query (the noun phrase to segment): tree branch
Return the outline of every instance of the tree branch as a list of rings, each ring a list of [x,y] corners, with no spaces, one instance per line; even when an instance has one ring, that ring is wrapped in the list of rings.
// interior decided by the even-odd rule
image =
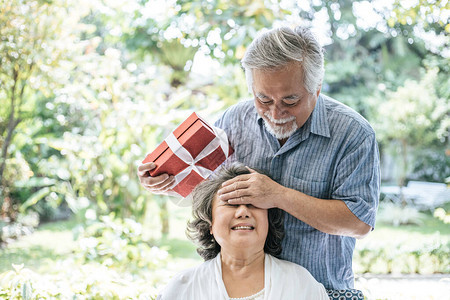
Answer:
[[[1,158],[0,171],[0,188],[4,188],[4,180],[3,175],[6,164],[6,160],[8,155],[8,149],[10,145],[14,132],[14,131],[17,126],[21,121],[20,117],[15,118],[16,110],[16,89],[19,76],[19,71],[15,68],[13,72],[13,77],[14,83],[11,89],[11,96],[10,103],[11,107],[8,124],[7,131],[7,135],[2,146]]]

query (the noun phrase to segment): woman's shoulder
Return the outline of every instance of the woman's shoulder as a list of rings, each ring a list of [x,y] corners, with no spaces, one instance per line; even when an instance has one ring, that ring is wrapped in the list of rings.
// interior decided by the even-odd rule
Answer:
[[[180,299],[184,297],[188,297],[185,299],[189,299],[189,294],[194,290],[201,288],[200,284],[207,284],[209,279],[213,278],[214,275],[213,260],[209,260],[199,265],[186,269],[180,272],[170,279],[168,283],[161,292],[157,299]]]
[[[195,281],[200,280],[204,277],[208,278],[214,271],[212,264],[213,264],[213,259],[204,262],[196,266],[186,269],[182,271],[177,274],[169,281],[168,286],[171,285],[179,286],[191,284]]]
[[[280,259],[268,254],[267,255],[272,262],[274,268],[279,268],[284,271],[306,274],[306,275],[310,275],[310,273],[307,269],[302,266],[292,262],[285,260]]]
[[[283,289],[283,299],[309,299],[328,299],[324,286],[316,280],[306,268],[297,264],[268,255],[271,263],[272,283],[276,290],[282,286],[287,288]]]

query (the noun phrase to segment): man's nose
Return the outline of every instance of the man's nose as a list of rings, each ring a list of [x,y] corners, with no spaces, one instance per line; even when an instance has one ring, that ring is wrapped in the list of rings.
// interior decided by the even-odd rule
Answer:
[[[279,105],[281,104],[275,103],[274,104],[271,108],[271,114],[272,118],[276,120],[281,119],[283,119],[285,116],[285,112],[284,108]]]
[[[236,218],[249,218],[251,214],[249,209],[247,205],[239,205],[236,210],[235,214]]]

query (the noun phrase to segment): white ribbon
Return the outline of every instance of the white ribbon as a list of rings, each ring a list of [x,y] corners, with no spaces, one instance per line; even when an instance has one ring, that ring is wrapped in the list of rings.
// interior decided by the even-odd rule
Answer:
[[[189,165],[175,176],[175,185],[179,184],[185,178],[193,171],[197,173],[205,179],[211,175],[214,170],[210,170],[196,164],[201,160],[209,155],[213,152],[220,146],[226,158],[229,156],[229,148],[228,139],[226,133],[222,129],[211,126],[211,128],[215,134],[215,138],[198,154],[196,158],[193,158],[191,154],[182,146],[173,133],[170,134],[165,140],[165,141],[174,154],[187,164]]]

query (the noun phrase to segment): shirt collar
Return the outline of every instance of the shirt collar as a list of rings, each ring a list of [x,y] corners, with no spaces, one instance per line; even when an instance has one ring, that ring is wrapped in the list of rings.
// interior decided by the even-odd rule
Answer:
[[[255,110],[255,111],[257,115],[257,121],[259,125],[263,125],[264,120],[263,119],[258,112],[256,107],[254,103],[253,103]]]
[[[330,132],[328,118],[325,104],[321,95],[319,95],[314,109],[311,116],[311,133],[329,138],[330,136]]]

